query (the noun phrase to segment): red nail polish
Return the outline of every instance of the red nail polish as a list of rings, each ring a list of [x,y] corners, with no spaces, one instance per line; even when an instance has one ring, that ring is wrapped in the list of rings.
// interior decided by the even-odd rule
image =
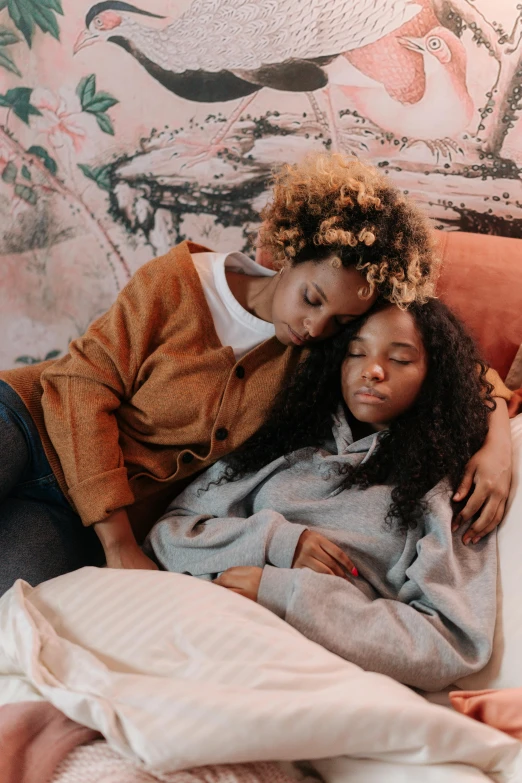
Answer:
[[[354,566],[353,567],[351,570],[351,574],[355,577],[358,577],[359,575],[358,569]]]

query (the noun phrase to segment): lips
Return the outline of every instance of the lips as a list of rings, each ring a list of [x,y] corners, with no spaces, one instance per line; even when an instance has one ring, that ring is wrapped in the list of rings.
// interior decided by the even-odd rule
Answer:
[[[377,401],[381,402],[386,399],[385,395],[378,391],[375,387],[363,386],[356,391],[354,395],[363,401]]]
[[[304,338],[297,334],[288,324],[288,328],[290,336],[293,342],[297,345],[304,345],[307,341],[308,343],[309,338]]]

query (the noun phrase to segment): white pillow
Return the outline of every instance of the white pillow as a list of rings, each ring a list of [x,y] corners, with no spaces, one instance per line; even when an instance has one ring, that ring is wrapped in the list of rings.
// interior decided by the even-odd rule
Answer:
[[[493,655],[487,666],[480,672],[461,679],[457,683],[458,687],[473,690],[489,688],[505,688],[522,687],[522,413],[511,421],[513,452],[513,480],[507,512],[498,532],[499,569],[497,587],[498,617],[495,631]]]
[[[74,720],[101,731],[112,748],[159,771],[173,771],[200,765],[249,761],[315,759],[343,755],[404,764],[468,764],[506,781],[522,763],[521,745],[508,736],[459,714],[429,703],[409,689],[385,676],[366,672],[313,643],[275,615],[255,603],[207,582],[174,573],[86,568],[32,588],[19,580],[0,600],[0,705],[2,701],[2,680],[24,679],[42,696]]]

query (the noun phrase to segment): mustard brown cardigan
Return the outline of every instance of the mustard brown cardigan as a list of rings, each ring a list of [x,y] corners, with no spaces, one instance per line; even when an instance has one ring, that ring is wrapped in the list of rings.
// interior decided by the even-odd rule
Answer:
[[[300,351],[283,345],[274,337],[260,344],[237,362],[231,347],[223,347],[219,340],[191,254],[209,249],[186,241],[141,267],[119,295],[113,306],[90,326],[85,335],[73,341],[64,358],[0,373],[0,377],[19,394],[36,424],[49,462],[60,486],[86,526],[101,521],[118,508],[126,507],[136,536],[141,541],[168,504],[192,476],[239,446],[262,425],[277,392],[296,367]]]
[[[147,263],[138,270],[108,312],[95,321],[83,336],[72,342],[64,358],[0,373],[0,377],[18,393],[34,420],[54,475],[67,498],[86,526],[103,520],[116,510],[125,506],[138,541],[142,541],[171,500],[193,476],[245,442],[261,426],[278,391],[294,371],[301,353],[295,348],[284,346],[274,337],[264,342],[236,362],[232,348],[220,344],[191,253],[208,252],[208,248],[185,241],[164,255]],[[495,385],[495,394],[509,399],[510,394],[496,373],[490,370],[489,380]]]

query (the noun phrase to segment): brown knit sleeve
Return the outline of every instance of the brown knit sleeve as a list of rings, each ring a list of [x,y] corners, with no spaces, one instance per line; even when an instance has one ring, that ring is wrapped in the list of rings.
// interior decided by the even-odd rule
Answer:
[[[94,322],[83,336],[71,343],[68,355],[45,369],[41,377],[43,389],[42,403],[46,428],[59,457],[72,500],[85,526],[101,521],[114,511],[133,503],[134,499],[119,443],[119,432],[115,413],[123,401],[132,396],[136,377],[140,367],[150,351],[151,342],[157,338],[163,321],[175,312],[178,296],[175,276],[167,271],[172,269],[163,256],[141,267],[107,313]]]

